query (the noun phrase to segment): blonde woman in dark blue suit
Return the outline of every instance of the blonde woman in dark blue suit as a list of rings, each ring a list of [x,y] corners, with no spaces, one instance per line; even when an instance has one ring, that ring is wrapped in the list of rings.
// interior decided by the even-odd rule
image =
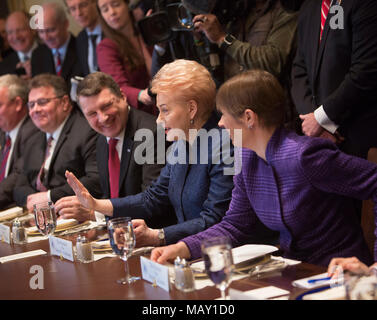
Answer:
[[[215,112],[215,99],[216,89],[215,84],[207,70],[197,62],[185,60],[176,60],[175,62],[165,65],[156,75],[152,82],[152,89],[157,96],[157,105],[160,112],[157,122],[165,128],[166,140],[173,142],[168,156],[168,160],[159,177],[149,188],[139,194],[117,199],[103,200],[93,198],[71,173],[66,174],[68,182],[74,190],[83,205],[111,217],[130,216],[135,220],[133,222],[137,239],[137,246],[153,245],[155,246],[174,243],[184,237],[204,230],[220,221],[228,208],[233,186],[233,176],[226,174],[227,165],[232,154],[232,147],[228,139],[228,158],[221,157],[220,161],[214,161],[212,155],[220,154],[220,148],[225,146],[221,130],[217,125],[219,119]],[[173,208],[175,212],[177,224],[164,227],[163,229],[152,229],[146,226],[157,219],[162,219]],[[202,130],[202,132],[212,132],[214,137],[205,141],[198,136],[190,134],[190,129]],[[207,154],[202,153],[207,149]],[[186,152],[189,150],[197,152]]]

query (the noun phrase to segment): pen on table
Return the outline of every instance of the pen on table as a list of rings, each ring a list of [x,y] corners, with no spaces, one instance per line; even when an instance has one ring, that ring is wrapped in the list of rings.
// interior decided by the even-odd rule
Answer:
[[[331,280],[331,277],[323,277],[325,278],[310,279],[308,281],[309,284],[315,283],[317,282]]]

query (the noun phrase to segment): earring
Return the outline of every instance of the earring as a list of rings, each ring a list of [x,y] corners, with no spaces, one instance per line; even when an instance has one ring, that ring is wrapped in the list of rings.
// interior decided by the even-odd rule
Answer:
[[[252,125],[250,123],[248,126],[248,129],[252,129]]]
[[[194,120],[192,118],[190,121],[191,126],[192,125],[194,124]]]

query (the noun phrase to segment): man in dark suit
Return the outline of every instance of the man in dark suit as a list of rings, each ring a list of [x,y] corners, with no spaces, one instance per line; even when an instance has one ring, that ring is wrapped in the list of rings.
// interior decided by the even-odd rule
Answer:
[[[82,184],[99,196],[101,196],[96,158],[96,143],[98,135],[91,129],[83,115],[77,110],[72,107],[68,94],[67,85],[61,77],[49,74],[42,74],[33,78],[29,85],[30,89],[28,106],[30,116],[36,126],[42,131],[30,140],[25,149],[22,173],[18,175],[13,195],[18,206],[25,206],[31,211],[34,204],[46,201],[51,201],[55,202],[62,197],[74,194],[66,182],[65,175],[66,170],[76,172]]]
[[[16,181],[18,169],[25,148],[34,135],[39,132],[29,117],[26,104],[28,96],[27,83],[16,75],[5,75],[0,77],[0,169],[0,210],[10,207],[14,205],[13,198],[13,191]]]
[[[9,74],[18,74],[27,79],[31,77],[32,73],[31,68],[31,62],[34,58],[34,52],[38,45],[35,33],[30,27],[29,22],[30,17],[24,11],[16,11],[9,15],[6,21],[6,26],[7,38],[10,46],[13,50],[0,64],[0,75]]]
[[[77,57],[76,40],[74,36],[68,32],[69,23],[64,8],[60,5],[56,3],[47,3],[43,5],[43,12],[44,22],[43,29],[38,29],[38,33],[45,45],[42,45],[36,49],[34,53],[35,57],[32,61],[32,76],[43,73],[49,73],[56,74],[64,78],[67,84],[70,85],[70,79],[75,76],[81,76],[82,72],[79,61]]]
[[[82,68],[83,76],[85,76],[93,72],[98,71],[97,57],[96,52],[96,46],[103,39],[102,29],[99,22],[98,13],[95,0],[64,0],[65,3],[70,13],[75,20],[83,29],[78,35],[76,39],[77,55]]]
[[[97,140],[97,162],[101,185],[104,198],[116,198],[137,194],[145,190],[159,175],[165,159],[156,159],[157,150],[156,139],[156,117],[128,106],[127,100],[114,80],[108,75],[101,72],[97,72],[89,75],[78,85],[77,94],[80,107],[92,128],[102,135]],[[58,201],[55,206],[58,213],[66,218],[75,218],[79,220],[95,219],[98,214],[82,207],[76,197],[68,197]],[[144,142],[149,150],[153,150],[152,157],[152,164],[144,163],[138,159],[136,149],[143,147]],[[145,129],[151,132],[151,138],[145,142],[135,140],[135,135],[139,129]]]
[[[303,5],[299,14],[298,37],[298,48],[292,71],[292,96],[298,112],[302,121],[302,130],[306,135],[326,137],[338,143],[340,147],[344,152],[362,157],[366,157],[369,148],[377,145],[377,1],[373,0],[308,0]]]

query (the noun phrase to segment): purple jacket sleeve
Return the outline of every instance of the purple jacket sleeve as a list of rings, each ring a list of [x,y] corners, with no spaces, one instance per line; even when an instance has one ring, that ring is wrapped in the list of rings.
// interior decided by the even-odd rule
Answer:
[[[302,172],[313,186],[323,191],[353,198],[361,200],[372,199],[374,203],[375,223],[375,234],[377,237],[377,165],[369,161],[353,156],[348,155],[342,152],[333,144],[320,139],[315,139],[319,142],[315,143],[310,140],[300,148],[302,152],[298,152],[301,158],[299,160],[302,170]],[[375,242],[374,251],[374,258],[377,262],[377,242]]]
[[[257,219],[246,193],[243,181],[242,173],[234,177],[234,188],[232,192],[232,198],[229,209],[221,222],[200,233],[187,237],[182,240],[189,248],[191,255],[191,259],[195,259],[201,257],[201,241],[206,238],[222,236],[226,236],[230,238],[233,246],[234,247],[244,243],[250,236],[251,231]]]

